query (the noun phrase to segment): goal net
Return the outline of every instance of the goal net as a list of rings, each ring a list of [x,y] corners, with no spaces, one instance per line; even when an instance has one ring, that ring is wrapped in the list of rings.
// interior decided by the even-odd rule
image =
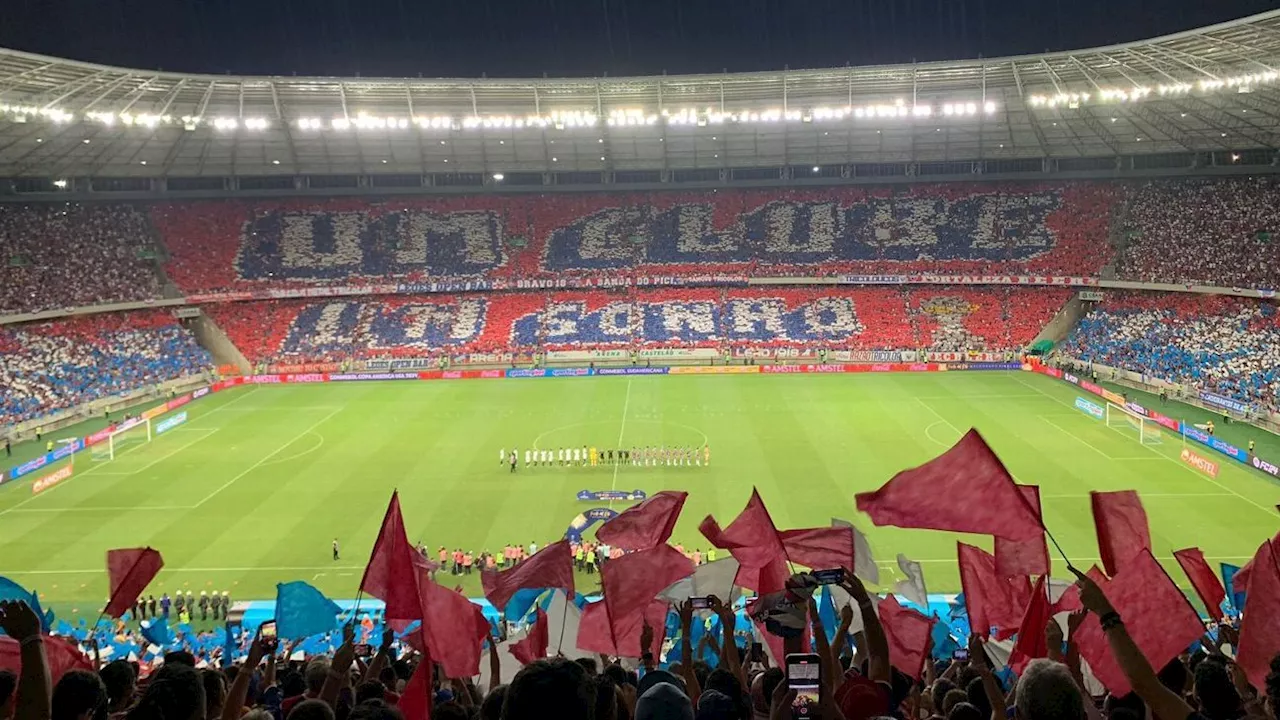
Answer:
[[[1124,407],[1108,402],[1106,408],[1105,420],[1107,427],[1115,429],[1123,433],[1135,435],[1142,444],[1159,444],[1163,442],[1163,432],[1159,425],[1150,419]]]
[[[152,424],[150,419],[138,419],[130,422],[128,426],[111,433],[106,440],[93,446],[91,452],[94,459],[99,461],[106,460],[112,460],[126,448],[150,442],[153,436],[152,431]]]

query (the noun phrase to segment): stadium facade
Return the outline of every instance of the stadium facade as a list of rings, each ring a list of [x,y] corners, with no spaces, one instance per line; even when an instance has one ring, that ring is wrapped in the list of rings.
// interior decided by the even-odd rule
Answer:
[[[1273,172],[1280,139],[1280,10],[1239,20],[1149,40],[1069,52],[961,61],[740,74],[568,79],[465,79],[220,76],[126,69],[0,49],[0,195],[108,193],[120,197],[166,194],[475,192],[479,187],[512,191],[578,187],[870,182],[907,182],[917,179]]]

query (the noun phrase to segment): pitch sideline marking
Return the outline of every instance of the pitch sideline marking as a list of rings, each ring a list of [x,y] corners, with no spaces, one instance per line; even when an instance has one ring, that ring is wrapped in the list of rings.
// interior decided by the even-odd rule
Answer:
[[[1158,459],[1163,459],[1224,490],[1242,500],[1265,512],[1268,516],[1272,516],[1274,509],[1262,505],[1255,501],[1240,494],[1233,489],[1209,477],[1148,445],[1144,445],[1140,445],[1156,455]],[[1057,403],[1070,407],[1075,407],[1069,403],[1042,390],[1014,375],[1014,380],[1036,391]]]
[[[282,444],[266,456],[256,462],[248,468],[235,476],[193,506],[192,510],[200,507],[234,483],[262,465],[298,440],[310,433],[317,427],[330,419],[344,408],[339,407],[288,441]]]
[[[628,414],[630,396],[632,384],[632,377],[628,376],[618,440],[616,444],[616,448],[623,448],[622,441],[624,436]],[[621,464],[620,460],[614,464],[613,476],[611,486],[611,491],[615,491],[618,475]],[[609,502],[609,507],[612,508],[614,502],[611,498]]]

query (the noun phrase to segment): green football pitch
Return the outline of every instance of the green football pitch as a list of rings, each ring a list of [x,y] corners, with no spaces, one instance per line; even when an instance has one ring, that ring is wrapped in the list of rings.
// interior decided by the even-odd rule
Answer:
[[[108,548],[150,545],[162,551],[167,566],[150,590],[229,590],[236,600],[272,598],[275,582],[309,580],[334,598],[353,598],[391,490],[399,488],[410,539],[427,545],[499,550],[505,542],[543,545],[560,537],[576,514],[603,503],[579,503],[577,490],[683,489],[691,493],[673,540],[706,549],[696,525],[709,512],[727,524],[757,486],[780,528],[825,525],[834,517],[851,518],[868,534],[886,580],[892,580],[896,552],[922,562],[931,592],[957,592],[955,534],[874,527],[854,510],[853,493],[876,488],[899,470],[922,463],[951,446],[969,426],[978,427],[1020,482],[1041,485],[1047,525],[1075,564],[1088,565],[1098,556],[1088,501],[1089,490],[1138,489],[1148,512],[1156,554],[1169,561],[1171,550],[1198,544],[1211,560],[1242,564],[1275,529],[1280,487],[1264,476],[1212,453],[1224,469],[1215,481],[1178,461],[1181,441],[1169,432],[1159,445],[1142,445],[1131,430],[1112,428],[1072,408],[1076,389],[1030,372],[776,376],[698,376],[265,386],[223,392],[189,405],[190,421],[146,444],[127,445],[112,461],[97,462],[83,452],[71,479],[35,496],[27,479],[0,488],[0,574],[39,591],[50,601],[91,613],[106,597],[104,553]],[[498,450],[589,446],[686,445],[711,447],[710,467],[522,468],[514,474],[498,464]],[[1260,453],[1275,455],[1275,438],[1237,424],[1219,432],[1239,445],[1257,433]],[[1169,406],[1168,415],[1208,418],[1192,408]],[[479,595],[478,576],[457,580],[471,595]],[[590,592],[597,579],[582,576],[579,589]],[[341,543],[342,559],[331,560],[331,541]],[[1187,582],[1170,560],[1171,575],[1182,585]],[[1056,575],[1068,575],[1055,552]],[[989,537],[967,539],[989,548]]]

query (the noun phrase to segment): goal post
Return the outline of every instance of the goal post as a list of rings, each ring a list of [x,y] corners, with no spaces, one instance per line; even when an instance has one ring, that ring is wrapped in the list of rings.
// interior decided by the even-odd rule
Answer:
[[[1122,406],[1109,402],[1106,406],[1105,422],[1108,427],[1124,433],[1130,432],[1134,433],[1142,444],[1150,445],[1162,443],[1164,431],[1162,427],[1151,419]]]
[[[115,459],[116,455],[126,448],[151,442],[153,438],[152,421],[148,418],[138,418],[129,422],[109,434],[105,440],[93,446],[92,451],[92,457],[97,461],[107,461]]]

